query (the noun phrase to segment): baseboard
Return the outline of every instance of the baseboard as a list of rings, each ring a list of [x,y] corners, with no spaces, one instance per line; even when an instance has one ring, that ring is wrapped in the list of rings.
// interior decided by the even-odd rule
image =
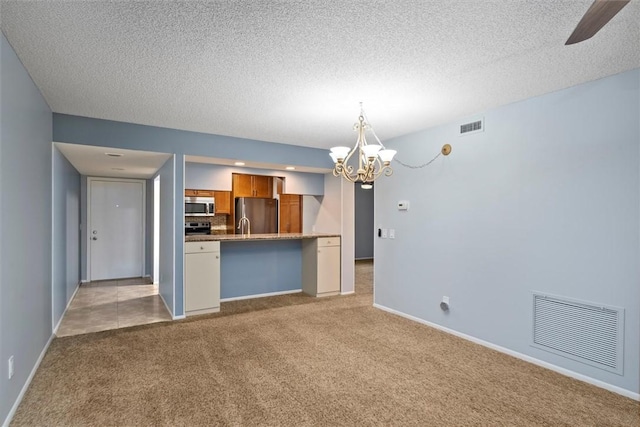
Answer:
[[[185,317],[187,316],[183,314],[183,315],[176,316],[172,316],[173,321],[174,320],[179,320],[187,318]]]
[[[347,295],[354,294],[355,292],[353,289],[352,291],[342,292],[339,294],[344,296],[345,295]]]
[[[71,303],[76,295],[80,287],[81,283],[80,281],[76,287],[70,299],[68,300],[67,305],[56,325],[53,331],[53,334],[56,334],[61,322],[69,308]]]
[[[23,398],[29,387],[31,382],[41,363],[54,337],[52,333],[40,354],[24,385],[22,388],[13,405],[2,425],[4,427],[8,427],[12,420]]]
[[[259,298],[275,296],[289,294],[298,293],[302,292],[302,289],[292,290],[282,291],[267,293],[244,296],[228,298],[221,299],[220,302],[226,302],[239,300]]]
[[[587,376],[552,364],[541,360],[515,351],[492,343],[442,326],[396,310],[387,307],[376,303],[372,305],[379,309],[434,328],[497,351],[545,368],[561,374],[610,391],[640,402],[640,393],[635,393],[631,391]]]
[[[91,281],[89,280],[83,279],[80,281],[81,284],[86,283],[90,283]]]

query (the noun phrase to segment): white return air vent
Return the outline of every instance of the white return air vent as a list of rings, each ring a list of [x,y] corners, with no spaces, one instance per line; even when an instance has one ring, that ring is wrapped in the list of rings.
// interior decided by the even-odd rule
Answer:
[[[622,375],[623,371],[623,353],[624,309],[617,307],[598,305],[570,299],[541,294],[533,292],[533,346],[580,362]]]
[[[460,125],[459,135],[466,135],[484,131],[484,118],[478,120],[467,123]]]

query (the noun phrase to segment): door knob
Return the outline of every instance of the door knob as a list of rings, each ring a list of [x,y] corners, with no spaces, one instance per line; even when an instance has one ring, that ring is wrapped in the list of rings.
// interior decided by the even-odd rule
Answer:
[[[97,237],[93,236],[95,237],[92,237],[92,240],[97,240]]]

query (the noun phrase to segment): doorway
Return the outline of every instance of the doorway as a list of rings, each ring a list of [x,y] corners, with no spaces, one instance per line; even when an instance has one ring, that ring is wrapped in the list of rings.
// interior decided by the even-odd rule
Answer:
[[[355,198],[354,205],[355,227],[355,260],[372,260],[374,256],[374,236],[375,232],[374,221],[374,189],[362,189],[359,184],[355,184]]]
[[[91,281],[115,279],[144,276],[145,185],[145,180],[107,178],[88,178],[88,259],[88,275]]]

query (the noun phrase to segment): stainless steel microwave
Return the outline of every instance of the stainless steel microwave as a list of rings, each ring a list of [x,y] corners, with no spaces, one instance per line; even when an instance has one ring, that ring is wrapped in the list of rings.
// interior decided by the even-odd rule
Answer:
[[[185,216],[213,216],[215,213],[215,199],[212,197],[185,197]]]

